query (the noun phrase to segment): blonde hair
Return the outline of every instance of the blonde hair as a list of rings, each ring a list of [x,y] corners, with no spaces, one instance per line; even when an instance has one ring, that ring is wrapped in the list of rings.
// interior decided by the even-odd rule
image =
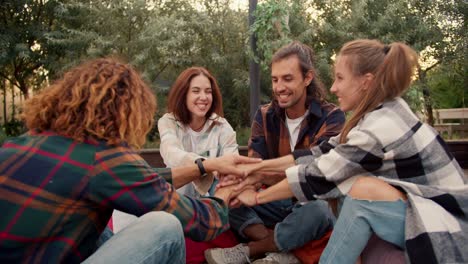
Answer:
[[[346,43],[341,49],[338,55],[340,57],[347,57],[346,61],[352,72],[355,76],[362,76],[368,73],[373,74],[374,78],[371,82],[370,86],[363,98],[354,110],[352,116],[345,124],[340,137],[340,143],[346,142],[347,135],[352,128],[356,126],[360,119],[366,114],[374,109],[383,102],[402,95],[408,88],[410,84],[415,70],[418,63],[417,54],[415,51],[404,43],[396,42],[386,45],[376,40],[361,39]]]
[[[106,141],[108,145],[117,145],[125,143],[134,148],[139,148],[145,143],[146,135],[152,127],[156,110],[156,98],[137,72],[130,66],[112,58],[102,58],[87,62],[70,70],[61,78],[37,95],[26,102],[22,116],[29,130],[44,131],[50,130],[61,135],[69,137],[81,142],[89,138]]]

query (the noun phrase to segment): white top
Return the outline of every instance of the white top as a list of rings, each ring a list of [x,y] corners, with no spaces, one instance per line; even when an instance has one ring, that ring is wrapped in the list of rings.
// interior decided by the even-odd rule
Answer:
[[[193,164],[195,160],[201,157],[218,157],[228,153],[238,153],[238,145],[236,141],[236,133],[226,119],[219,116],[213,113],[199,132],[193,131],[188,125],[184,125],[176,119],[172,113],[167,113],[158,120],[158,128],[161,140],[160,149],[160,153],[166,166],[169,167],[175,167],[184,165]],[[214,179],[213,175],[205,177],[203,181],[198,180],[193,182],[195,190],[200,194],[204,195],[209,190]],[[198,195],[187,190],[182,193],[191,196]],[[209,184],[205,183],[209,180]]]
[[[307,111],[304,115],[295,119],[290,119],[286,114],[286,125],[289,131],[290,139],[290,143],[291,151],[294,151],[295,146],[297,142],[298,137],[300,130],[300,125],[302,121],[303,121],[307,114]]]
[[[205,127],[203,127],[203,129],[199,131],[195,131],[188,126],[187,129],[187,131],[190,137],[191,147],[192,150],[196,149],[197,143],[201,141],[204,134]]]

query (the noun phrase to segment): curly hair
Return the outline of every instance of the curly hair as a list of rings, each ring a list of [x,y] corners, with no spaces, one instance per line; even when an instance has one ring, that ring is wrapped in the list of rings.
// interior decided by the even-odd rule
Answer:
[[[145,143],[146,135],[152,127],[157,106],[155,96],[141,77],[132,67],[113,58],[102,58],[86,62],[65,73],[63,77],[26,102],[22,116],[29,130],[40,131],[52,131],[58,134],[72,138],[77,141],[82,142],[87,139],[91,138],[104,141],[109,145],[117,145],[125,143],[134,148],[139,148]]]
[[[190,86],[192,79],[197,76],[202,75],[209,79],[211,86],[213,99],[212,104],[206,115],[208,119],[212,113],[216,113],[217,115],[222,117],[224,116],[222,102],[221,92],[216,80],[207,69],[200,67],[190,67],[180,73],[170,90],[167,101],[167,106],[168,112],[172,112],[181,123],[188,125],[191,121],[191,114],[185,102]]]

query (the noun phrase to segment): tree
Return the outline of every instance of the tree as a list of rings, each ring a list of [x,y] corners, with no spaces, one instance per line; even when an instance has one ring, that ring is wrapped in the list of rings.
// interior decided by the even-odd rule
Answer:
[[[69,54],[77,48],[83,51],[82,47],[86,45],[86,39],[75,36],[75,32],[65,30],[62,25],[62,21],[67,20],[68,4],[53,0],[44,1],[26,0],[5,0],[0,7],[0,29],[0,77],[7,80],[12,84],[20,89],[25,98],[29,97],[31,86],[40,87],[47,76],[48,71],[52,71],[57,68],[56,64],[59,59]]]
[[[358,38],[374,38],[379,39],[386,43],[397,41],[405,42],[417,50],[420,54],[425,54],[422,58],[432,57],[432,63],[422,64],[418,71],[418,80],[414,88],[418,88],[422,91],[425,112],[428,117],[428,123],[433,124],[432,109],[433,105],[431,91],[428,80],[428,72],[434,69],[441,63],[449,63],[454,59],[455,51],[466,49],[466,4],[461,1],[418,0],[406,1],[399,0],[383,1],[362,0],[350,1],[338,1],[319,0],[314,2],[314,7],[322,12],[313,23],[322,24],[318,33],[318,42],[323,43],[322,47],[331,58],[338,50],[341,45],[347,41]]]
[[[2,91],[3,111],[3,124],[6,124],[7,122],[7,89],[6,80],[4,80],[0,82],[0,86]]]
[[[270,101],[271,89],[270,71],[269,67],[273,53],[282,46],[293,40],[298,40],[314,48],[316,52],[316,68],[318,72],[315,74],[320,78],[329,75],[329,59],[323,59],[323,53],[321,47],[316,44],[317,27],[311,23],[314,14],[308,11],[309,4],[307,0],[299,0],[291,2],[284,0],[270,0],[263,2],[259,5],[255,14],[256,20],[254,24],[250,29],[251,32],[257,35],[257,43],[259,56],[254,58],[262,64],[262,80],[261,84],[262,98],[262,102]]]
[[[219,0],[215,1],[203,0],[204,10],[201,12],[206,15],[208,22],[200,33],[199,52],[198,59],[194,63],[207,67],[214,75],[217,79],[223,95],[223,102],[225,114],[230,123],[236,128],[250,126],[249,109],[248,105],[249,97],[249,88],[248,58],[246,50],[248,50],[248,13],[245,11],[229,9],[229,0]]]
[[[138,68],[158,94],[160,113],[164,111],[165,99],[168,86],[183,69],[195,65],[203,66],[209,69],[217,79],[223,93],[226,116],[234,126],[244,126],[249,124],[248,115],[245,109],[237,106],[248,100],[247,93],[248,89],[247,74],[247,55],[244,48],[247,37],[247,13],[243,11],[237,11],[229,9],[229,0],[213,0],[187,1],[174,0],[149,2],[141,0],[127,1],[106,0],[106,1],[86,3],[89,9],[87,22],[81,26],[80,31],[89,31],[93,38],[88,50],[89,56],[107,56],[113,54],[124,58]]]

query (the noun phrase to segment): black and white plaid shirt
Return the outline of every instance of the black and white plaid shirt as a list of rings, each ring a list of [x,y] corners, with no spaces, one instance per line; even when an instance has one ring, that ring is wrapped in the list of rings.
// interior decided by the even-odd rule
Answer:
[[[464,175],[462,169],[448,150],[445,143],[433,128],[420,122],[403,99],[398,98],[384,103],[364,117],[348,134],[346,143],[339,145],[339,136],[332,138],[307,152],[295,153],[297,166],[288,169],[286,173],[290,187],[299,201],[334,198],[346,195],[358,176],[371,176],[378,177],[392,185],[401,187],[408,196],[405,237],[407,258],[412,263],[468,263],[468,180]]]

